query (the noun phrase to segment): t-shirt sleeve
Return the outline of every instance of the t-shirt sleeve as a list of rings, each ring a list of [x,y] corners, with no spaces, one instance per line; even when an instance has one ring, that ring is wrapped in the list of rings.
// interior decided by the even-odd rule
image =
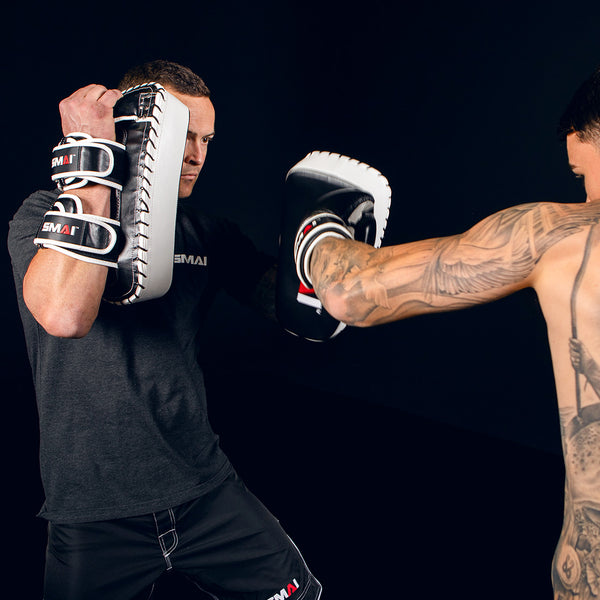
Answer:
[[[45,213],[56,200],[57,194],[49,191],[40,191],[29,196],[17,211],[9,224],[8,247],[15,279],[22,281],[29,265],[37,250],[37,246],[33,243]]]

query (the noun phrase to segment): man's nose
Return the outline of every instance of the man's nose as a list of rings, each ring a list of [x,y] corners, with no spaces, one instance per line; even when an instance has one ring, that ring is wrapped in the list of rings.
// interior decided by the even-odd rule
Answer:
[[[199,165],[201,166],[204,162],[206,155],[206,145],[199,142],[188,141],[186,145],[185,158],[186,162],[190,163],[194,165]]]

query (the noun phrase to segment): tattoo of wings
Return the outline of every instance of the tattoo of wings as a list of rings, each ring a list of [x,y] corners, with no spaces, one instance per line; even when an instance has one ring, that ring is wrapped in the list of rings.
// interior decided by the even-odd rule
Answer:
[[[440,239],[436,245],[433,258],[425,269],[423,277],[424,292],[452,296],[481,293],[515,283],[526,278],[532,271],[540,258],[550,247],[567,237],[598,221],[600,214],[598,207],[593,205],[565,205],[546,203],[534,203],[507,209],[489,217],[464,234]]]

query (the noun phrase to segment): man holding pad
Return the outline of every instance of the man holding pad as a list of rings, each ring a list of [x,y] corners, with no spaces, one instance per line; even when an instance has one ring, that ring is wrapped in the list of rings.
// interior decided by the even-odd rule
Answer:
[[[44,600],[125,600],[148,597],[155,582],[166,569],[179,571],[212,597],[224,600],[263,599],[292,596],[296,600],[318,600],[322,590],[296,547],[266,508],[247,490],[220,447],[207,416],[203,376],[196,359],[197,333],[216,292],[222,288],[241,302],[257,306],[257,297],[266,300],[258,308],[272,314],[274,260],[260,253],[230,221],[206,217],[186,200],[191,194],[215,132],[215,115],[208,88],[196,74],[175,63],[157,61],[129,71],[117,90],[95,84],[81,88],[59,104],[64,135],[51,156],[52,176],[58,189],[33,193],[21,206],[10,225],[9,244],[19,304],[34,379],[40,424],[40,462],[45,501],[39,515],[49,521]],[[195,260],[174,262],[174,256],[191,256]]]

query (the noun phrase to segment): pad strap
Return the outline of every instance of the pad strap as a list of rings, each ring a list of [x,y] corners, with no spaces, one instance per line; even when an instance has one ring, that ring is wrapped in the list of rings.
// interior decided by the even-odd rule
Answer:
[[[115,220],[83,212],[80,198],[71,194],[61,194],[50,210],[45,213],[44,218],[34,242],[41,247],[49,248],[83,261],[113,268],[117,267],[120,248],[121,232],[119,222]]]
[[[65,136],[52,152],[51,177],[61,191],[66,191],[82,187],[91,182],[97,183],[121,190],[127,175],[127,158],[126,147],[122,144],[109,140],[98,138],[94,138],[84,133],[76,132]]]
[[[309,290],[312,288],[312,283],[308,275],[311,256],[317,241],[319,241],[326,237],[334,237],[344,239],[354,239],[352,233],[341,218],[334,214],[329,212],[320,212],[312,215],[303,221],[298,230],[294,245],[294,257],[296,265],[296,271],[299,279],[302,285]]]

